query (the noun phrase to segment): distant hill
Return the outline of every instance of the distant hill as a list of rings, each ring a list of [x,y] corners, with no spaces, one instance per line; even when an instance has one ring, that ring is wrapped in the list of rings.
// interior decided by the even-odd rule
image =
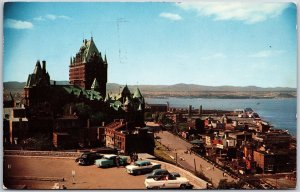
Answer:
[[[192,84],[188,84],[180,83],[182,84],[166,85],[140,85],[138,86],[142,93],[144,95],[148,97],[165,96],[170,97],[174,96],[179,97],[192,97],[215,98],[287,98],[296,97],[296,88],[282,87],[275,87],[265,88],[254,86],[238,87],[240,86],[208,86]],[[14,92],[22,92],[26,82],[17,82],[4,82],[4,93]],[[107,93],[117,93],[121,90],[124,85],[113,83],[107,83]],[[56,85],[67,85],[70,83],[67,81],[56,81]],[[135,85],[128,85],[129,89],[133,92],[137,86]],[[53,82],[51,79],[51,85]]]
[[[294,88],[282,87],[268,88],[264,88],[253,86],[240,87],[238,86],[208,86],[192,84],[186,84],[180,83],[182,84],[166,85],[142,85],[138,86],[142,89],[145,89],[149,91],[166,91],[164,90],[171,91],[296,91],[296,89]]]
[[[4,90],[14,90],[16,91],[24,88],[26,84],[26,82],[19,82],[15,81],[11,81],[9,82],[4,82],[3,85]],[[59,85],[67,85],[70,83],[67,81],[56,81],[56,84]],[[53,84],[53,80],[51,80],[51,84]]]
[[[24,82],[20,82],[12,81],[10,82],[4,82],[3,85],[4,90],[16,90],[23,89],[26,83]]]

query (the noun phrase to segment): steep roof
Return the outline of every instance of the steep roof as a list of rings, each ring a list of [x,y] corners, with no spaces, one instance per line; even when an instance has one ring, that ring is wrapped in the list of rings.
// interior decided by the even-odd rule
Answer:
[[[94,54],[99,57],[101,58],[101,56],[93,40],[93,38],[90,39],[92,40],[84,40],[79,52],[81,53],[84,61],[88,61],[91,57]]]
[[[91,86],[91,89],[94,90],[99,88],[99,84],[96,78],[94,78],[94,80]]]
[[[70,85],[66,85],[61,87],[69,94],[72,94],[77,96],[78,97],[82,97],[86,98],[90,100],[99,100],[103,99],[101,95],[98,91],[92,90],[86,90],[78,86]]]
[[[127,97],[125,96],[130,97],[131,95],[130,91],[127,85],[122,89],[121,93],[122,97]]]
[[[41,68],[40,61],[38,60],[35,67],[33,74],[39,75],[41,72]]]
[[[43,70],[41,66],[39,59],[36,63],[33,73],[28,75],[28,78],[25,87],[29,87],[37,85],[50,85],[50,77],[48,73],[45,69]]]
[[[107,94],[104,101],[107,102],[108,102],[112,99],[111,98],[108,92]]]
[[[143,97],[139,89],[140,88],[137,88],[134,93],[133,98],[142,98]]]

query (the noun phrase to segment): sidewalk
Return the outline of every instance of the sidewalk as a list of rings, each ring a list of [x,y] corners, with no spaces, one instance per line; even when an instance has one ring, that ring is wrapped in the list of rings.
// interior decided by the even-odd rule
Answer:
[[[177,163],[181,165],[187,169],[193,172],[196,170],[201,172],[207,177],[210,179],[214,187],[217,187],[221,179],[227,179],[227,181],[233,181],[237,182],[237,180],[233,178],[229,175],[225,173],[220,169],[211,164],[200,157],[194,154],[193,153],[189,154],[184,153],[186,150],[191,148],[192,144],[189,143],[170,133],[166,131],[163,131],[155,134],[161,138],[159,142],[166,146],[171,150],[167,152],[170,156],[176,157],[176,152],[177,154],[177,159],[178,159]]]

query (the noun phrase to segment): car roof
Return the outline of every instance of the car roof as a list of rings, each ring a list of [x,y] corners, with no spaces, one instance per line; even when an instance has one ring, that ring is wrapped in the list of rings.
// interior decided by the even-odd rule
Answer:
[[[152,163],[150,161],[146,160],[140,160],[138,161],[134,162],[137,164]]]
[[[107,158],[115,157],[118,155],[113,154],[107,154],[103,156]]]

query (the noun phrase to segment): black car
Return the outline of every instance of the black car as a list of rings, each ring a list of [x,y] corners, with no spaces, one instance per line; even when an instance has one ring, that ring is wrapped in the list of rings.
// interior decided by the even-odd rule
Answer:
[[[175,172],[170,172],[165,169],[156,169],[151,172],[151,173],[146,175],[147,180],[148,179],[151,178],[156,178],[160,179],[158,178],[166,176],[176,177],[180,177],[180,174]]]
[[[74,161],[76,162],[80,165],[90,165],[94,164],[96,159],[100,159],[104,156],[102,154],[95,152],[88,152],[84,153]]]

